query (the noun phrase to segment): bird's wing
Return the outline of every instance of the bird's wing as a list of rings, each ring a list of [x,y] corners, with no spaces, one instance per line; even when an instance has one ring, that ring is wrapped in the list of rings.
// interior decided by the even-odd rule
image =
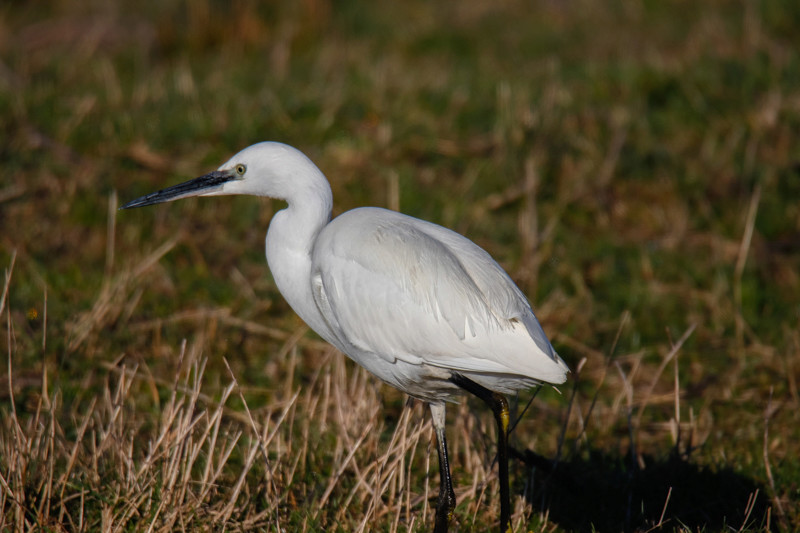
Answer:
[[[467,239],[442,227],[390,211],[372,208],[363,208],[346,213],[330,223],[319,236],[312,256],[312,282],[315,301],[345,352],[348,346],[392,360],[399,359],[414,364],[425,363],[454,369],[500,372],[514,371],[513,361],[501,361],[491,351],[483,350],[465,357],[472,339],[498,337],[524,327],[541,352],[555,362],[560,361],[547,340],[524,297],[500,266],[483,250]]]
[[[509,276],[486,251],[462,235],[441,226],[422,221],[424,231],[451,249],[457,250],[462,264],[474,283],[479,289],[489,307],[506,320],[517,321],[523,325],[540,350],[554,360],[560,361],[536,317],[527,299]]]

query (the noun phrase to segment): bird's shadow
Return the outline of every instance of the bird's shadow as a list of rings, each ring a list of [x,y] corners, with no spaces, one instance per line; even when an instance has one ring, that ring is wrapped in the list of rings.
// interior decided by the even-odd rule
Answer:
[[[764,486],[728,468],[708,468],[696,464],[686,457],[674,452],[663,459],[641,456],[634,461],[627,457],[596,450],[557,463],[527,450],[521,452],[514,450],[510,453],[528,466],[531,472],[525,492],[534,509],[549,512],[549,519],[568,531],[608,533],[671,530],[681,527],[692,531],[705,530],[739,529],[743,525],[760,529],[778,530],[774,523],[770,524],[770,501]]]

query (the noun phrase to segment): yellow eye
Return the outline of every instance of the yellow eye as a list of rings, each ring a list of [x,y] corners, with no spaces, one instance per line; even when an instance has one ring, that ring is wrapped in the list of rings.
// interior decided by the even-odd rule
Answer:
[[[236,171],[237,175],[242,176],[245,174],[246,170],[246,165],[242,164],[238,164],[235,168],[235,173]]]

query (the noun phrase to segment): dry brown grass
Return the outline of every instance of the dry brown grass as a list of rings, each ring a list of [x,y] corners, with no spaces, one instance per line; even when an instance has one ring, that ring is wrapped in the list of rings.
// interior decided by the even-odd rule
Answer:
[[[361,205],[386,205],[464,232],[499,259],[535,305],[536,313],[575,373],[560,394],[543,389],[512,434],[516,530],[611,532],[656,529],[688,531],[793,530],[800,524],[800,342],[798,305],[800,261],[797,163],[800,152],[800,66],[796,8],[781,3],[479,2],[336,3],[88,2],[62,0],[0,7],[0,163],[0,260],[6,269],[0,308],[0,344],[6,348],[0,380],[0,530],[211,529],[422,531],[430,524],[438,483],[427,410],[369,377],[312,335],[282,301],[263,264],[263,234],[275,207],[253,199],[188,201],[118,218],[116,189],[126,199],[207,170],[244,145],[267,138],[289,142],[309,153],[331,179],[338,212]],[[498,513],[491,419],[471,400],[450,411],[448,427],[459,501],[453,530],[490,530]]]
[[[430,486],[432,428],[421,402],[407,401],[393,427],[387,428],[373,379],[362,370],[347,370],[343,355],[326,348],[321,365],[300,390],[290,372],[269,406],[251,412],[234,377],[212,397],[202,391],[206,366],[201,341],[182,344],[173,381],[159,377],[123,357],[109,365],[104,388],[85,405],[64,406],[60,391],[51,397],[48,370],[43,373],[34,411],[20,419],[17,414],[12,348],[9,358],[7,392],[11,410],[3,413],[0,429],[4,470],[0,475],[0,508],[7,509],[0,527],[24,531],[36,526],[84,530],[120,531],[135,528],[154,532],[225,526],[234,529],[270,528],[282,531],[293,508],[318,509],[290,527],[304,529],[353,521],[356,508],[358,531],[371,530],[376,522],[389,524],[389,531],[397,531],[401,520],[409,530],[430,515],[429,497],[439,490]],[[479,504],[489,474],[484,456],[471,439],[473,419],[461,408],[454,449],[465,473],[473,478],[473,484],[458,488],[459,499]],[[329,442],[324,450],[309,447],[309,433],[321,432]],[[285,356],[290,367],[296,363],[298,336],[294,337]],[[425,465],[425,480],[411,480],[421,462]],[[107,291],[102,291],[97,305],[108,305]],[[235,395],[242,399],[239,409],[228,406]],[[319,477],[314,482],[296,481],[296,477]],[[150,397],[146,411],[137,396]],[[99,322],[105,314],[94,311],[90,314]],[[13,327],[8,321],[8,340],[13,339]],[[313,472],[324,462],[325,472]]]
[[[284,370],[284,382],[275,385],[269,404],[251,411],[230,366],[228,378],[204,393],[207,340],[201,330],[195,341],[180,345],[173,378],[155,375],[139,357],[122,356],[107,365],[103,388],[87,400],[66,405],[44,366],[38,395],[27,385],[25,416],[18,416],[13,348],[14,326],[6,309],[9,354],[6,384],[10,409],[2,414],[0,429],[4,470],[0,474],[0,507],[6,510],[0,526],[18,532],[37,527],[85,531],[232,529],[307,530],[326,529],[408,531],[426,529],[438,491],[432,427],[424,404],[410,400],[402,402],[396,421],[387,420],[381,407],[381,389],[365,371],[346,363],[343,355],[313,340],[307,347],[319,359],[313,372],[298,384],[296,376],[304,329],[290,336],[233,319],[224,311],[187,312],[169,318],[166,322],[214,318],[229,326],[283,338],[284,346],[275,356]],[[543,532],[558,529],[536,497],[559,498],[564,486],[582,482],[580,468],[561,481],[551,468],[560,462],[562,471],[581,465],[589,471],[602,465],[576,461],[578,450],[595,446],[588,438],[603,440],[610,436],[597,429],[628,427],[631,458],[643,472],[655,467],[642,452],[669,435],[679,456],[704,443],[714,424],[705,411],[683,420],[677,356],[694,329],[693,325],[665,351],[657,371],[645,371],[642,352],[611,358],[577,345],[586,355],[576,367],[565,416],[552,412],[549,435],[560,435],[556,445],[520,436],[541,431],[534,422],[514,433],[522,465],[541,468],[544,481],[532,479],[516,497],[513,521],[517,530],[534,521]],[[476,416],[465,402],[452,413],[450,431],[453,460],[460,482],[456,490],[461,527],[486,523],[486,517],[496,515],[498,491],[493,465],[492,420]],[[85,335],[101,331],[105,320],[128,306],[126,283],[152,266],[173,243],[169,243],[102,289],[95,305],[74,327]],[[765,513],[762,489],[754,488],[742,510],[742,527],[748,529],[753,509]],[[644,412],[671,406],[674,415],[664,424],[642,423]],[[668,487],[660,519],[650,526],[661,528],[673,489]],[[550,450],[556,461],[550,464],[529,449]],[[771,486],[779,520],[786,520],[781,500]],[[13,262],[7,269],[3,303],[12,284]],[[578,394],[580,384],[591,384],[593,394]],[[764,464],[769,467],[767,433],[765,429]],[[630,319],[626,314],[619,323],[620,336]],[[675,370],[671,379],[662,376],[670,366]],[[659,386],[673,379],[671,392]],[[563,418],[560,431],[552,424]]]

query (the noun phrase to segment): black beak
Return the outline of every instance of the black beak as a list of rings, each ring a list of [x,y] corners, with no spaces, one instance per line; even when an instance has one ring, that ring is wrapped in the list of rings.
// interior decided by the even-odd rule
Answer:
[[[141,197],[131,201],[120,207],[120,209],[126,209],[151,205],[204,194],[213,191],[220,189],[224,183],[236,179],[235,174],[229,170],[223,171],[214,171],[202,176],[180,184],[175,185]]]

